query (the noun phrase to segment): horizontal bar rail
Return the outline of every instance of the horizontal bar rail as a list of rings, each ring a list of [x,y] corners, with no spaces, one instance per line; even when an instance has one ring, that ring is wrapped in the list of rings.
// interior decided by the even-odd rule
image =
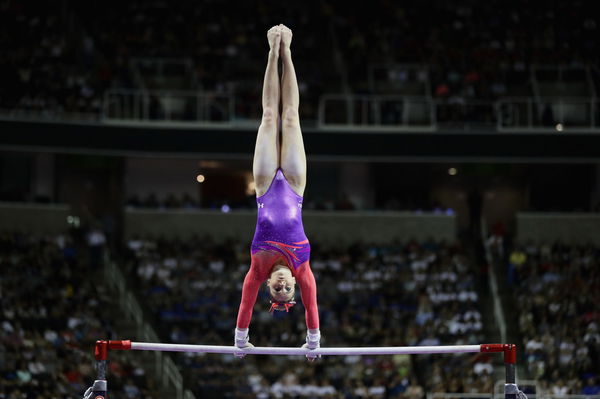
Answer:
[[[271,355],[336,355],[340,356],[355,355],[383,355],[406,354],[446,354],[492,352],[505,352],[505,362],[513,364],[516,360],[516,346],[511,344],[452,345],[442,346],[374,347],[327,347],[315,349],[292,347],[256,347],[240,348],[233,346],[201,345],[172,344],[166,343],[134,342],[127,340],[120,341],[97,341],[96,348],[96,360],[102,360],[106,358],[108,350],[131,350],[199,353],[240,354]]]

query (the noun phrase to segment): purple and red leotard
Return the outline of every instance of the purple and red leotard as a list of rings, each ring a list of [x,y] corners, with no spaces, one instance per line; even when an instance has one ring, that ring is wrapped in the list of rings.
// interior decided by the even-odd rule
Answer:
[[[251,266],[244,280],[242,295],[237,321],[237,328],[247,328],[250,323],[253,308],[261,285],[269,276],[274,265],[278,260],[283,258],[290,269],[300,288],[303,303],[305,307],[306,322],[309,329],[319,329],[318,311],[316,295],[316,283],[309,263],[310,253],[310,245],[303,228],[302,219],[302,206],[303,198],[295,193],[287,181],[281,169],[278,169],[270,187],[265,194],[257,198],[258,215],[256,229],[251,248]]]

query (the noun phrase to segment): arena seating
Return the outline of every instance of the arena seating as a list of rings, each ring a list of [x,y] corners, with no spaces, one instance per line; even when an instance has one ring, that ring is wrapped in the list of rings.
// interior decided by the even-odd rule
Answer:
[[[64,398],[80,397],[97,376],[94,369],[93,347],[97,339],[118,338],[119,334],[114,327],[114,319],[108,310],[112,307],[110,294],[91,277],[98,273],[89,266],[87,248],[77,237],[69,234],[48,237],[40,236],[35,237],[17,232],[0,232],[0,300],[2,304],[0,342],[0,396],[7,398],[34,398],[41,397]],[[111,397],[123,399],[150,398],[156,393],[156,385],[146,374],[144,367],[135,357],[116,352],[109,363],[110,380],[109,385]]]
[[[598,270],[599,248],[592,245],[573,245],[526,242],[511,249],[509,256],[509,282],[516,290],[518,306],[518,325],[523,338],[524,360],[531,377],[537,381],[541,389],[550,394],[590,394],[597,385],[597,372],[600,368],[600,314],[598,309],[600,286],[600,276]]]

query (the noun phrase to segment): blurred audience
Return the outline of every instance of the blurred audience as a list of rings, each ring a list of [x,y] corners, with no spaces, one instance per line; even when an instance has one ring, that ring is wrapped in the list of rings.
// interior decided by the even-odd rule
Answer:
[[[563,65],[581,67],[598,64],[598,20],[586,2],[535,4],[510,4],[497,0],[482,3],[471,0],[464,2],[437,1],[407,6],[386,0],[339,5],[335,2],[314,0],[297,3],[252,0],[236,4],[236,12],[231,12],[229,4],[213,1],[147,2],[143,1],[88,3],[39,4],[16,0],[7,0],[0,7],[0,72],[3,78],[0,87],[0,108],[38,111],[49,117],[75,112],[96,115],[101,111],[103,95],[110,88],[161,89],[169,82],[179,89],[232,94],[236,97],[234,114],[241,119],[259,119],[260,91],[266,53],[265,31],[273,24],[283,22],[297,32],[293,45],[304,120],[315,121],[319,96],[329,93],[386,93],[431,96],[448,105],[437,110],[442,121],[468,120],[489,123],[494,117],[492,107],[462,106],[474,100],[494,100],[504,96],[532,96],[531,69],[533,65]],[[164,106],[153,96],[150,119],[164,118]],[[385,68],[399,64],[413,64],[415,68]],[[384,119],[395,119],[393,109]],[[168,66],[169,60],[186,67]],[[383,67],[378,71],[368,69],[375,66]],[[185,112],[196,107],[189,103]],[[550,120],[545,112],[543,122]]]
[[[86,263],[85,243],[78,243],[76,237],[71,235],[47,236],[35,236],[13,232],[0,232],[0,309],[0,397],[12,399],[29,398],[79,398],[96,377],[94,367],[93,348],[96,340],[118,337],[111,322],[115,318],[110,312],[112,300],[109,294],[92,278],[99,272]],[[109,391],[111,397],[129,399],[153,397],[154,383],[146,377],[144,368],[133,357],[129,358],[125,353],[111,353]]]
[[[513,264],[512,273],[516,288],[519,314],[518,323],[524,342],[524,359],[529,372],[545,390],[555,395],[570,394],[587,394],[598,391],[597,377],[600,366],[600,277],[599,265],[600,249],[591,245],[539,244],[530,242],[515,249],[510,257]]]
[[[379,346],[477,344],[485,340],[478,285],[483,276],[460,245],[427,241],[420,243],[413,241],[376,245],[361,242],[338,248],[313,245],[312,267],[319,285],[319,304],[324,346]],[[0,233],[0,297],[2,313],[0,340],[0,383],[7,398],[47,396],[64,398],[78,397],[94,379],[92,350],[95,340],[118,337],[114,327],[110,293],[96,283],[97,268],[93,268],[88,257],[89,236],[73,234],[39,237],[12,232]],[[271,398],[319,397],[324,398],[423,398],[425,392],[492,392],[495,358],[488,354],[441,356],[369,356],[325,357],[314,364],[294,357],[247,357],[242,360],[226,355],[182,355],[176,356],[188,383],[198,397]],[[511,272],[519,306],[518,325],[524,340],[524,363],[543,394],[599,394],[598,372],[600,368],[599,249],[591,245],[537,244],[528,242],[508,252],[515,269]],[[137,238],[128,240],[123,266],[164,342],[230,345],[243,278],[250,262],[247,244],[234,241],[216,242],[208,236],[186,240]],[[286,313],[269,314],[267,291],[260,291],[250,330],[251,343],[262,346],[301,346],[305,335],[304,313],[301,303]],[[157,387],[136,358],[125,352],[114,352],[110,364],[110,392],[114,398],[152,397]]]
[[[504,95],[514,95],[513,90],[518,89],[521,96],[531,91],[528,73],[533,65],[598,65],[598,43],[594,38],[597,34],[599,20],[589,12],[589,4],[582,1],[541,5],[509,3],[498,0],[483,3],[472,0],[460,2],[437,1],[404,5],[384,0],[366,3],[355,3],[335,8],[335,24],[340,46],[349,70],[349,79],[355,91],[368,91],[368,67],[374,65],[413,63],[422,69],[412,78],[409,70],[392,71],[384,78],[400,90],[412,83],[423,81],[422,75],[428,71],[431,81],[431,94],[438,98],[460,102],[471,99],[495,99]],[[550,22],[560,18],[562,24]]]

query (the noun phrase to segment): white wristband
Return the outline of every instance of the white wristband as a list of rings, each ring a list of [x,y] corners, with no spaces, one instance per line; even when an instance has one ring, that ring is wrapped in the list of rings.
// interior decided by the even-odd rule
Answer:
[[[307,332],[307,341],[310,342],[319,342],[320,340],[321,335],[319,330],[318,329],[316,333],[313,333]]]
[[[236,328],[235,331],[235,339],[238,340],[246,340],[248,337],[249,328],[242,329]]]
[[[235,346],[240,347],[245,347],[246,345],[249,341],[249,335],[248,337],[249,330],[248,328],[242,329],[235,328],[235,338],[234,340]]]

